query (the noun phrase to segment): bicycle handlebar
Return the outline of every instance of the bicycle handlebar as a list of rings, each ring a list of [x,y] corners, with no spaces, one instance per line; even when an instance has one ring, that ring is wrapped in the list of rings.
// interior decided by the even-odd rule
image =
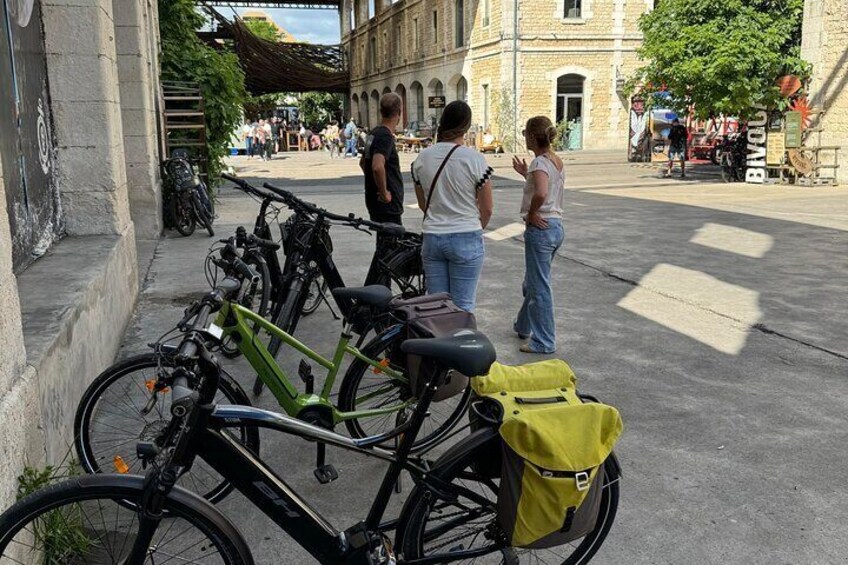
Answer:
[[[291,193],[266,182],[263,187],[282,197],[293,199],[301,206],[313,214],[318,215],[327,220],[341,222],[354,227],[366,227],[373,230],[382,232],[392,235],[399,236],[405,234],[405,229],[401,226],[397,224],[389,224],[373,222],[356,216],[352,213],[345,216],[332,213],[327,210],[310,203],[303,201]]]

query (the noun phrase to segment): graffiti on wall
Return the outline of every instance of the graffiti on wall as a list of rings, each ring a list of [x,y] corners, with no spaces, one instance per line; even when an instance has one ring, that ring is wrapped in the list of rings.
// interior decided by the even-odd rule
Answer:
[[[48,89],[46,61],[39,3],[32,0],[0,0],[0,131],[13,133],[0,136],[0,158],[2,162],[6,203],[12,237],[13,269],[18,273],[44,253],[63,231],[55,161],[56,147],[52,130],[52,119]]]

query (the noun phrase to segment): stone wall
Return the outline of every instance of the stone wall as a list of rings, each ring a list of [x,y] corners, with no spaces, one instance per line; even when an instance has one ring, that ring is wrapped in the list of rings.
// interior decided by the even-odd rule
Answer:
[[[114,0],[115,5],[121,8],[116,10],[115,31],[117,46],[121,107],[127,177],[131,215],[138,239],[154,239],[159,237],[163,228],[157,121],[158,74],[157,65],[158,27],[156,13],[156,2],[149,0]]]
[[[805,5],[801,56],[813,65],[813,71],[810,91],[812,95],[811,104],[814,108],[825,111],[819,124],[822,128],[821,144],[825,146],[840,146],[839,160],[842,166],[837,171],[837,177],[841,185],[848,184],[848,100],[848,0],[806,0]]]
[[[0,334],[4,337],[0,357],[0,421],[8,423],[0,428],[0,511],[13,502],[17,477],[26,465],[36,466],[63,461],[71,444],[73,417],[81,394],[94,377],[113,362],[138,292],[134,221],[137,217],[146,237],[156,237],[161,228],[158,195],[154,92],[158,81],[156,1],[152,0],[42,0],[47,72],[57,145],[56,166],[67,236],[16,277],[12,273],[8,216],[0,212]],[[5,188],[0,170],[0,202],[5,202]]]
[[[372,95],[402,85],[408,92],[411,85],[422,84],[425,96],[434,95],[433,85],[441,81],[448,102],[457,98],[455,86],[461,77],[467,80],[467,99],[473,110],[477,125],[489,125],[497,136],[506,133],[497,131],[499,96],[504,92],[517,96],[517,132],[528,117],[541,114],[556,118],[557,79],[564,74],[577,73],[585,78],[583,107],[584,147],[591,149],[626,147],[629,105],[620,87],[622,82],[638,65],[635,51],[641,40],[637,25],[639,15],[653,7],[653,0],[583,0],[581,18],[565,18],[565,0],[465,0],[465,39],[463,47],[456,47],[454,9],[456,0],[402,0],[377,12],[371,21],[359,20],[355,29],[349,31],[343,18],[343,42],[353,49],[351,92],[351,107],[354,113],[365,105],[361,102],[363,92],[368,95],[370,117],[364,125],[373,125],[376,114]],[[439,14],[440,27],[437,41],[433,39],[431,21],[434,10]],[[372,40],[376,42],[376,65],[369,59]],[[518,36],[514,34],[516,4],[518,8]],[[414,30],[416,20],[419,28],[417,45]],[[487,89],[489,107],[484,109]],[[408,97],[408,105],[414,104],[414,97]],[[393,41],[394,36],[400,36],[400,44]]]

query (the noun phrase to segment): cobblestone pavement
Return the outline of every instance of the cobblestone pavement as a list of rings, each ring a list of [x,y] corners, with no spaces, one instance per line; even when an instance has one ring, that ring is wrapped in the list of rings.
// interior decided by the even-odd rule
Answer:
[[[696,166],[687,180],[659,178],[659,167],[623,163],[620,153],[567,153],[566,240],[554,267],[558,325],[558,355],[573,365],[581,388],[620,408],[626,429],[617,449],[625,472],[618,518],[607,541],[594,562],[602,564],[826,564],[843,562],[848,545],[844,472],[845,414],[848,403],[848,324],[843,313],[848,302],[848,200],[843,189],[718,184],[714,166]],[[478,325],[495,342],[502,363],[524,363],[537,359],[520,353],[510,323],[519,305],[523,262],[522,227],[517,224],[521,187],[507,157],[489,157],[496,170],[495,187],[496,213],[487,234],[487,256],[479,290]],[[125,354],[137,351],[176,323],[183,308],[206,288],[201,265],[210,241],[203,234],[183,239],[171,232],[155,246],[136,316],[125,338]],[[384,465],[330,451],[341,479],[323,487],[312,478],[313,445],[264,433],[261,453],[284,478],[341,528],[362,519],[376,489]],[[273,181],[335,211],[364,213],[359,167],[354,160],[330,161],[325,153],[279,155],[269,163],[237,157],[231,163],[245,178]],[[220,505],[250,540],[258,563],[296,564],[313,562],[238,494]],[[335,259],[349,285],[362,282],[374,240],[363,234],[334,227]],[[239,225],[250,226],[258,206],[226,185],[220,192],[218,232],[225,235]],[[298,337],[328,353],[339,327],[324,307],[302,322]],[[232,369],[246,387],[253,380],[250,371],[238,362]],[[411,228],[419,226],[421,213],[409,207],[404,221]],[[389,512],[397,512],[411,485],[405,481],[403,493],[396,496]],[[267,393],[255,402],[263,408],[275,408]],[[282,360],[291,370],[299,359],[292,354]],[[402,155],[405,171],[414,156]]]

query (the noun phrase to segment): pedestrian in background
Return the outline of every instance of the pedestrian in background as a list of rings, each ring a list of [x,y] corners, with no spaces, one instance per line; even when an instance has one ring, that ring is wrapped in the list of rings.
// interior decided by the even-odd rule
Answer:
[[[273,129],[270,121],[266,121],[263,127],[265,135],[265,140],[263,150],[263,154],[266,161],[270,161],[272,159],[273,149]]]
[[[679,119],[675,118],[672,122],[672,126],[668,135],[669,143],[668,162],[665,177],[670,177],[672,173],[673,163],[676,159],[680,161],[681,173],[680,178],[685,178],[685,167],[687,148],[688,132],[685,126],[681,125]]]
[[[557,137],[557,130],[548,117],[538,116],[528,120],[524,134],[527,148],[536,155],[528,166],[524,159],[513,158],[513,168],[526,179],[520,213],[526,224],[525,238],[525,275],[522,287],[524,299],[513,328],[521,339],[530,339],[520,347],[521,352],[547,354],[553,353],[556,348],[556,329],[551,278],[551,264],[564,239],[564,229],[562,224],[564,181],[564,164],[552,147]]]
[[[251,125],[246,122],[242,128],[242,138],[245,144],[245,151],[248,158],[252,157],[252,141]]]
[[[344,157],[347,158],[348,156],[355,157],[357,156],[357,126],[352,116],[344,129],[344,135],[346,142],[346,147]]]
[[[457,306],[471,313],[475,310],[477,285],[482,270],[484,255],[483,232],[493,214],[493,198],[490,178],[493,173],[482,154],[464,145],[464,138],[471,126],[472,114],[470,107],[463,101],[454,101],[447,105],[440,119],[437,134],[437,143],[421,152],[411,168],[419,207],[424,212],[423,229],[424,235],[422,253],[428,293],[448,292]]]

